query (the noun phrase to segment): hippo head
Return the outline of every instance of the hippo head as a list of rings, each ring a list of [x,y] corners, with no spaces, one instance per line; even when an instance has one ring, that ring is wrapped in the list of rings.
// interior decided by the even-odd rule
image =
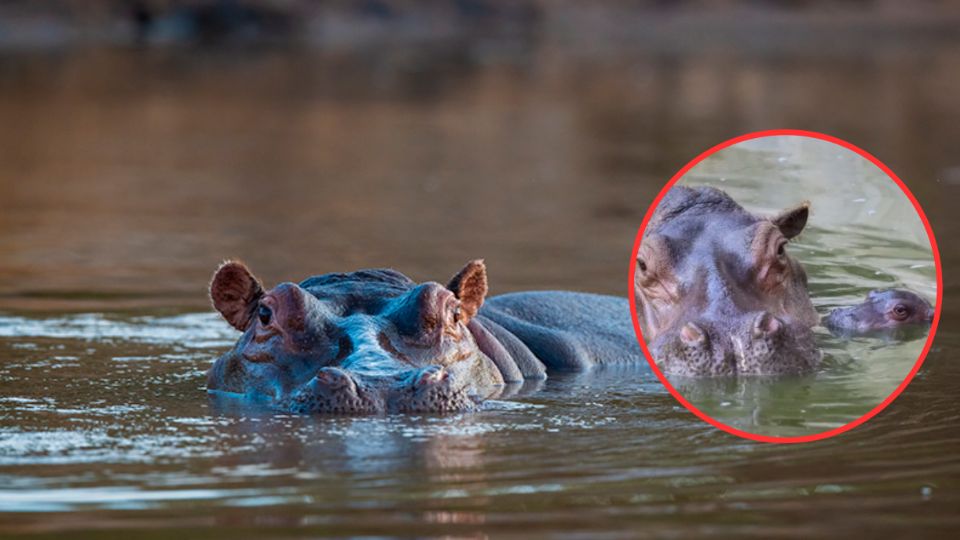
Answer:
[[[290,412],[355,414],[397,412],[448,412],[472,408],[483,396],[503,383],[500,373],[479,348],[467,325],[483,303],[487,291],[486,272],[481,260],[469,262],[446,286],[433,282],[418,284],[394,270],[363,270],[351,273],[319,275],[297,284],[284,282],[267,291],[243,263],[231,261],[222,265],[214,275],[209,291],[214,306],[231,325],[243,333],[234,348],[218,359],[208,373],[207,389],[237,394]]]
[[[859,305],[834,309],[824,320],[824,325],[834,333],[845,336],[880,334],[903,338],[918,336],[924,334],[923,330],[931,325],[935,312],[933,306],[925,299],[912,291],[901,289],[882,289],[869,292],[865,301]]]
[[[806,275],[800,264],[788,254],[787,243],[804,229],[809,211],[806,203],[769,218],[748,213],[724,192],[713,188],[672,187],[658,206],[642,238],[636,261],[634,286],[638,318],[654,359],[665,373],[690,376],[767,375],[808,372],[818,365],[821,354],[815,345],[811,328],[818,323],[818,316],[808,296]]]

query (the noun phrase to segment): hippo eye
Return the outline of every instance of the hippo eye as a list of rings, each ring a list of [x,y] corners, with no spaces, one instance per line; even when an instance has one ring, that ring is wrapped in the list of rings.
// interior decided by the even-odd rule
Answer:
[[[272,310],[268,307],[261,304],[258,309],[257,315],[260,322],[263,326],[267,326],[271,322],[272,314]]]
[[[647,266],[644,260],[640,259],[637,259],[637,263],[638,267],[642,274],[647,272]]]
[[[908,316],[909,312],[906,306],[902,304],[898,304],[892,310],[895,317],[899,319],[904,319]]]
[[[782,257],[785,256],[785,250],[786,242],[780,242],[782,243],[778,244],[777,251],[776,253],[778,257]]]

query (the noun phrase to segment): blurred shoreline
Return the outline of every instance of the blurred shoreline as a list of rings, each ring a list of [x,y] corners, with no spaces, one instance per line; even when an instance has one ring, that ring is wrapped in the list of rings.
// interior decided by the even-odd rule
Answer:
[[[601,54],[630,46],[656,50],[690,51],[706,47],[774,51],[801,49],[832,54],[960,39],[960,4],[936,1],[905,2],[864,0],[840,3],[788,0],[742,1],[618,1],[598,3],[540,0],[505,2],[477,0],[452,0],[406,1],[368,0],[356,2],[279,0],[256,2],[236,0],[138,1],[17,1],[0,4],[0,53],[61,50],[72,47],[110,46],[117,47],[213,47],[278,46],[330,51],[354,50],[391,44],[401,46],[432,45],[468,40],[488,44],[493,55],[498,48],[530,48],[539,43],[574,55]]]
[[[944,246],[960,229],[949,205],[959,187],[960,53],[960,8],[939,2],[855,2],[840,10],[821,2],[697,2],[516,2],[448,1],[282,2],[213,1],[148,3],[153,11],[137,16],[132,2],[7,2],[0,5],[0,265],[0,309],[120,309],[163,306],[206,310],[209,273],[226,257],[242,257],[268,283],[357,268],[392,266],[419,280],[442,280],[473,257],[487,258],[493,293],[548,288],[627,294],[628,252],[644,212],[662,185],[689,160],[720,141],[751,131],[775,128],[809,129],[841,137],[876,155],[904,180],[924,206],[941,240],[945,266],[957,258]]]

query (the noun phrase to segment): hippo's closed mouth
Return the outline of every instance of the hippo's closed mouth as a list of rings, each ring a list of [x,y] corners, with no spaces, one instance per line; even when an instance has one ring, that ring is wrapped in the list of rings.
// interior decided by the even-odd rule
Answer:
[[[335,367],[323,368],[315,377],[283,399],[278,400],[277,409],[299,413],[322,413],[340,415],[353,415],[391,413],[453,413],[476,409],[483,399],[479,394],[471,393],[472,388],[468,381],[463,380],[457,381],[441,366],[429,366],[402,377],[396,377],[388,381],[366,381],[362,378]]]

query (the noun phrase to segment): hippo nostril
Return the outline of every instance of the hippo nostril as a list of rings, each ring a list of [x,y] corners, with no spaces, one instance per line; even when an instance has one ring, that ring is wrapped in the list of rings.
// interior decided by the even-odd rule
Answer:
[[[681,329],[679,333],[680,337],[684,344],[691,346],[698,345],[704,342],[705,338],[705,334],[698,326],[691,322],[685,324]]]
[[[778,331],[782,326],[782,322],[775,316],[768,312],[763,312],[756,317],[753,324],[752,333],[755,338],[758,338],[771,335]]]
[[[439,384],[447,378],[448,374],[444,368],[440,366],[430,366],[421,371],[415,382],[418,386]]]
[[[337,389],[353,387],[354,383],[350,376],[344,371],[338,368],[332,367],[324,367],[317,372],[316,377],[317,381],[332,389]]]

